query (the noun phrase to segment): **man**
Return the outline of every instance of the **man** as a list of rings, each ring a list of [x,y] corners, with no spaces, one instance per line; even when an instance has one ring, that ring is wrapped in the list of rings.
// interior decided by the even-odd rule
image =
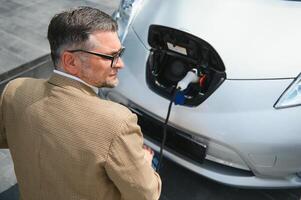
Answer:
[[[53,17],[48,28],[48,38],[51,49],[51,54],[55,67],[54,73],[49,80],[43,80],[28,78],[20,78],[10,82],[3,91],[0,103],[0,147],[9,147],[12,155],[22,200],[115,200],[129,200],[158,199],[161,191],[161,181],[159,175],[152,169],[151,164],[153,153],[151,149],[143,146],[143,138],[135,116],[126,108],[118,104],[98,98],[97,93],[99,87],[114,87],[118,84],[117,71],[123,68],[123,63],[120,57],[124,49],[121,45],[117,35],[117,24],[110,16],[96,9],[88,7],[82,7],[63,12]]]

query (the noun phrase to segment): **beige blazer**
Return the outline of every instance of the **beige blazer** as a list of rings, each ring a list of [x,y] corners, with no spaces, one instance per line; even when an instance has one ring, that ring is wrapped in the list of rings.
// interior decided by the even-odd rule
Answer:
[[[137,124],[137,117],[122,105],[98,98],[92,89],[80,82],[55,74],[48,80],[21,78],[11,81],[4,90],[0,103],[0,147],[9,147],[13,160],[22,200],[145,200],[154,200],[159,198],[161,190],[161,181],[159,176],[145,160],[143,147],[143,138],[140,128]]]

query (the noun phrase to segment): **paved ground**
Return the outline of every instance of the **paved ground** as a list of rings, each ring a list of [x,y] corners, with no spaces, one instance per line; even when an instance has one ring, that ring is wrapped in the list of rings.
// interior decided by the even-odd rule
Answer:
[[[46,36],[47,25],[50,19],[54,14],[63,9],[80,5],[88,5],[100,8],[110,13],[117,7],[119,0],[54,0],[50,1],[46,0],[0,0],[0,75],[20,65],[31,61],[37,58],[49,53],[49,48]],[[239,189],[221,185],[193,173],[169,161],[165,161],[162,170],[163,191],[162,192],[161,200],[198,200],[202,199],[207,200],[293,200],[299,200],[301,195],[301,189],[277,190],[253,190]],[[0,150],[0,200],[14,200],[18,199],[18,188],[14,174],[12,161],[8,150]]]
[[[1,148],[0,153],[0,194],[3,190],[4,191],[16,184],[16,179],[13,167],[12,167],[13,165],[9,151],[9,150],[6,149],[2,150]]]
[[[111,14],[116,7],[117,7],[119,0],[40,0],[0,0],[0,70],[0,74],[39,57],[49,53],[49,45],[46,36],[47,28],[49,21],[54,14],[66,8],[74,7],[80,5],[85,5],[97,7]]]

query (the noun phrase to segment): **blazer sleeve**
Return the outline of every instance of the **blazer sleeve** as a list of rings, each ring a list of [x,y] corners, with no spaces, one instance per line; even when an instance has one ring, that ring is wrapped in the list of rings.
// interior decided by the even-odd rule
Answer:
[[[3,91],[1,95],[0,102],[0,148],[8,148],[8,145],[5,131],[4,116],[3,118],[4,114],[4,107],[3,100],[6,89],[8,85],[9,84],[7,84]]]
[[[143,137],[140,128],[137,124],[137,119],[136,115],[132,114],[121,132],[123,133],[117,135],[113,140],[111,144],[106,163],[105,168],[108,175],[117,187],[121,193],[122,199],[127,200],[132,200],[136,199],[143,200],[155,200],[159,199],[161,191],[161,181],[160,177],[147,162],[145,158],[145,153],[143,149]]]

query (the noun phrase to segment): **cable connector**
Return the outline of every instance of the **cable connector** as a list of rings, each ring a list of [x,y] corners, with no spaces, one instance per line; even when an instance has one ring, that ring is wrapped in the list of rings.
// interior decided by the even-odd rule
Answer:
[[[191,69],[181,81],[179,81],[176,88],[181,91],[185,90],[190,83],[195,83],[199,81],[198,70],[194,68],[192,69]]]

